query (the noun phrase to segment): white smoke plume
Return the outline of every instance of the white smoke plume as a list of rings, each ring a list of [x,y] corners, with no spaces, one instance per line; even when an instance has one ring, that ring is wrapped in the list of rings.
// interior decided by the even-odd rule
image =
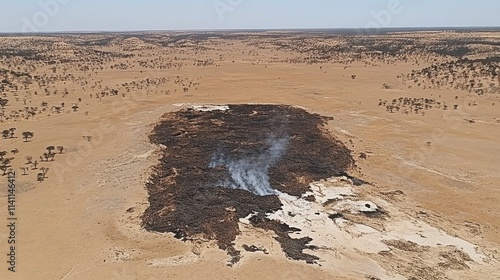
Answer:
[[[278,193],[271,187],[269,180],[269,169],[276,164],[286,151],[289,143],[289,136],[278,138],[274,136],[270,136],[266,141],[268,148],[261,153],[250,155],[244,158],[238,159],[231,158],[226,154],[220,151],[215,152],[210,163],[209,167],[214,168],[220,166],[226,167],[229,171],[230,179],[220,182],[221,186],[232,189],[240,189],[248,191],[260,196],[275,195]]]

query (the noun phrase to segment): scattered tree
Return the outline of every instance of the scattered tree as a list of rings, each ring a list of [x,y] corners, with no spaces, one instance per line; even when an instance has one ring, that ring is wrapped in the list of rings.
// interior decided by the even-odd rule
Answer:
[[[40,170],[41,170],[44,178],[46,178],[46,175],[49,170],[49,168],[42,167]]]
[[[52,154],[52,150],[53,152],[56,148],[53,146],[49,146],[46,148],[49,154]]]
[[[9,101],[8,99],[0,98],[0,106],[3,108],[6,106]]]
[[[28,142],[29,137],[30,138],[33,138],[34,134],[33,132],[26,131],[22,133],[23,137],[26,140],[23,142]]]
[[[22,169],[23,175],[28,175],[29,168],[25,167],[20,167],[21,171]]]
[[[9,138],[11,134],[10,130],[3,130],[2,133],[2,137],[5,139]]]
[[[47,178],[46,175],[49,169],[49,168],[48,168],[43,167],[39,170],[43,172],[37,174],[37,181],[41,183],[42,182]]]
[[[41,183],[42,182],[43,182],[45,178],[44,177],[43,173],[38,173],[37,176],[37,181]]]

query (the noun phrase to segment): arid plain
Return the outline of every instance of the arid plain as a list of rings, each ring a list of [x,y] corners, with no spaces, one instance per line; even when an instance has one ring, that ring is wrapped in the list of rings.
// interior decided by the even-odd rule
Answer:
[[[325,31],[297,32],[271,32],[252,32],[60,34],[0,37],[0,83],[1,105],[0,131],[8,130],[0,141],[3,171],[16,171],[16,273],[8,271],[8,176],[0,177],[1,245],[0,279],[500,279],[500,31],[454,31],[398,32],[375,35],[333,34]],[[348,178],[332,178],[310,184],[316,203],[284,198],[283,209],[268,217],[293,226],[302,225],[303,236],[310,236],[314,246],[303,251],[319,258],[314,264],[292,259],[284,252],[273,231],[255,227],[243,218],[233,247],[241,253],[236,262],[208,236],[191,237],[184,241],[175,238],[173,233],[148,231],[143,226],[143,215],[149,205],[146,186],[164,148],[151,143],[149,137],[164,114],[196,106],[228,104],[270,104],[289,105],[330,118],[324,128],[350,150],[355,163],[346,173],[365,182],[361,187]],[[372,202],[384,211],[379,215],[366,215],[352,208],[358,202],[369,208]],[[333,217],[326,220],[313,217],[323,215],[323,211]],[[259,250],[243,250],[243,244]]]

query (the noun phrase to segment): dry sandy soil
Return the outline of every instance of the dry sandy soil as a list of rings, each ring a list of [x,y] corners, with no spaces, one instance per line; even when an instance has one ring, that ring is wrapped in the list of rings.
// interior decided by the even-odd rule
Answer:
[[[8,165],[16,172],[16,273],[8,270],[7,176],[0,177],[0,241],[0,279],[500,279],[500,104],[499,81],[500,63],[479,61],[473,70],[462,64],[454,68],[457,76],[444,78],[447,73],[407,75],[430,66],[458,60],[454,53],[442,53],[458,45],[468,47],[468,53],[458,54],[475,60],[499,56],[499,32],[456,32],[401,33],[367,37],[296,34],[282,32],[228,36],[181,34],[100,34],[0,38],[0,69],[7,69],[1,74],[3,98],[10,100],[3,110],[0,130],[16,128],[15,138],[0,139],[0,150],[9,151],[5,158],[14,158]],[[148,206],[148,194],[145,186],[153,166],[158,162],[160,148],[150,143],[148,136],[165,113],[202,104],[243,104],[248,103],[281,104],[296,106],[335,119],[328,123],[327,129],[351,150],[357,164],[349,173],[369,183],[355,187],[350,180],[334,178],[312,184],[310,193],[316,197],[315,203],[280,194],[283,208],[269,217],[302,228],[301,236],[311,236],[319,250],[308,252],[321,258],[315,265],[288,259],[271,232],[255,228],[242,218],[236,248],[246,244],[265,248],[267,253],[242,251],[241,261],[228,267],[229,256],[204,236],[185,242],[174,238],[172,233],[147,232],[141,225],[142,215]],[[405,113],[399,98],[435,99],[433,107]],[[39,161],[50,145],[66,147],[53,161]],[[372,218],[359,214],[367,204],[384,209],[385,216]],[[39,183],[36,176],[41,167],[50,168],[45,179]],[[327,219],[322,213],[344,212],[343,218]],[[26,155],[40,162],[36,170],[26,163]],[[21,134],[24,130],[34,132],[34,137],[25,142]],[[22,175],[20,167],[29,167],[29,175]],[[340,201],[334,205],[322,203],[335,198]],[[29,79],[19,73],[32,75]]]

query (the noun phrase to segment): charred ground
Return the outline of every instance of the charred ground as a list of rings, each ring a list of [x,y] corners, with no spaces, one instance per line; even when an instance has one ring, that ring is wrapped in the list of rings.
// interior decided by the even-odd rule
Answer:
[[[160,162],[155,168],[147,187],[150,205],[143,215],[143,224],[147,230],[175,233],[176,237],[184,240],[199,237],[217,241],[220,248],[233,255],[239,254],[233,247],[233,242],[239,233],[238,220],[255,213],[254,218],[250,220],[253,226],[264,228],[275,232],[283,250],[289,258],[313,262],[315,257],[301,252],[305,249],[315,249],[308,245],[308,240],[290,238],[289,233],[298,230],[268,219],[265,215],[281,208],[282,205],[277,195],[260,196],[246,190],[225,188],[221,186],[221,182],[228,179],[230,173],[225,166],[209,167],[214,154],[221,151],[233,158],[247,158],[267,150],[269,137],[285,137],[289,140],[286,151],[268,171],[270,185],[273,189],[298,197],[308,191],[311,182],[335,176],[345,175],[354,162],[348,149],[340,142],[334,139],[324,128],[324,124],[330,119],[295,107],[278,105],[229,105],[227,110],[202,111],[193,109],[186,109],[165,114],[150,136],[152,143],[163,145]]]

